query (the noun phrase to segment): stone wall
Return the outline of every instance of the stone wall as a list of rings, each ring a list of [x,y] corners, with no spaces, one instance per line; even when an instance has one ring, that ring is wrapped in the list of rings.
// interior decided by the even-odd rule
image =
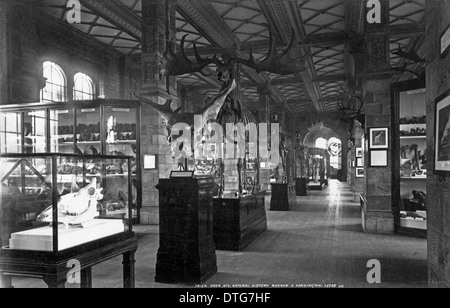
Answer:
[[[428,259],[429,281],[431,287],[450,287],[450,179],[448,176],[442,177],[434,174],[432,168],[429,168],[428,173],[427,187],[428,225]],[[427,28],[426,39],[427,53],[426,57],[427,61],[427,127],[434,128],[435,122],[435,100],[442,94],[450,89],[450,55],[444,58],[440,58],[440,36],[450,24],[450,2],[446,0],[435,0],[431,1],[427,1]],[[434,161],[435,149],[434,133],[433,129],[428,129],[428,137],[427,141],[428,147],[427,160],[430,162]]]
[[[142,197],[141,224],[150,224],[152,225],[159,224],[159,194],[156,187],[161,179],[166,179],[170,177],[171,171],[176,169],[177,166],[174,163],[165,131],[166,129],[161,117],[153,108],[143,105],[141,115],[141,164],[143,167],[143,159],[144,155],[149,154],[157,155],[157,170],[142,170]]]
[[[16,104],[32,102],[38,102],[40,98],[40,87],[43,81],[42,76],[42,65],[44,61],[52,61],[61,66],[67,78],[67,99],[72,100],[73,78],[76,73],[81,72],[87,74],[93,79],[98,94],[105,94],[104,98],[115,99],[123,99],[125,89],[123,80],[125,63],[124,56],[113,50],[108,48],[101,44],[89,39],[75,31],[71,25],[62,24],[51,18],[46,17],[40,10],[34,9],[34,5],[26,5],[9,1],[6,16],[7,35],[2,35],[2,45],[9,47],[6,51],[7,65],[6,71],[10,71],[6,79],[2,81],[2,87],[8,87],[2,93],[7,93],[7,97],[2,96],[0,104]]]
[[[368,161],[368,154],[366,154],[365,187],[365,194],[367,201],[366,207],[364,208],[363,223],[366,232],[370,233],[385,234],[394,234],[394,216],[392,212],[393,199],[392,194],[392,151],[388,150],[388,167],[370,167]],[[367,82],[366,107],[366,129],[367,137],[370,128],[391,127],[392,120],[391,111],[391,79],[387,78],[380,80],[371,80]],[[389,138],[389,149],[392,149],[392,138]]]

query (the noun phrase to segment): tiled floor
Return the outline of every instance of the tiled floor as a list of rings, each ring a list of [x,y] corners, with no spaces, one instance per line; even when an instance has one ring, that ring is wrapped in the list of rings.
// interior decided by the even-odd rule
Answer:
[[[219,272],[208,281],[209,285],[227,285],[252,286],[262,284],[272,287],[280,286],[295,287],[300,286],[334,284],[345,287],[427,287],[427,244],[425,239],[421,239],[398,236],[368,235],[362,232],[360,206],[352,201],[352,194],[346,185],[332,181],[325,192],[310,192],[309,197],[299,197],[297,206],[290,212],[267,212],[269,230],[252,243],[243,253],[217,251]],[[158,227],[137,226],[136,230],[140,238],[136,269],[136,285],[141,288],[166,287],[185,287],[180,285],[163,285],[154,282],[156,257],[159,242]],[[110,288],[121,287],[121,259],[117,258],[93,268],[94,287],[103,287]],[[370,285],[367,281],[367,262],[373,259],[379,260],[381,264],[381,285]],[[15,279],[14,283],[16,287],[46,287],[40,280]],[[268,196],[267,207],[270,201]]]

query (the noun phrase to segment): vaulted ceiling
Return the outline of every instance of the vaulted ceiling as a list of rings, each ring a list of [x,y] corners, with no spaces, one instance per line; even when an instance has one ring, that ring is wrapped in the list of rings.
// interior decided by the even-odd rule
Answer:
[[[298,44],[292,53],[293,57],[307,56],[308,71],[287,76],[265,73],[260,74],[244,66],[241,71],[241,80],[242,98],[249,105],[257,105],[259,100],[258,87],[269,84],[274,106],[280,106],[296,113],[320,113],[336,111],[342,90],[349,75],[350,41],[353,35],[364,34],[364,12],[363,1],[357,0],[178,0],[176,23],[178,45],[185,34],[189,34],[186,45],[187,55],[193,56],[193,43],[196,43],[202,56],[209,56],[226,49],[246,58],[251,46],[256,59],[262,59],[267,55],[269,44],[268,24],[273,27],[279,49],[287,49],[293,28]],[[82,4],[82,23],[72,25],[92,38],[110,46],[125,55],[136,57],[141,53],[141,0],[79,0]],[[406,51],[414,49],[423,55],[424,37],[425,0],[390,0],[391,67],[401,67],[405,60],[394,54],[400,47]],[[204,77],[199,74],[179,76],[178,85],[206,96],[218,92],[218,83],[214,76]],[[40,0],[40,7],[44,12],[62,21],[65,17],[66,0]],[[397,72],[392,81],[398,81],[417,77],[413,74]],[[424,68],[424,64],[407,67],[414,71],[421,72]]]

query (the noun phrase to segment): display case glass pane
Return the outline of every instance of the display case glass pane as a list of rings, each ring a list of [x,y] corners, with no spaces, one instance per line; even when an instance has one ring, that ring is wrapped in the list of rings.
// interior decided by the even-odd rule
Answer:
[[[38,111],[26,111],[24,114],[24,124],[23,128],[24,142],[24,154],[41,153],[47,153],[46,116],[46,110],[40,110]]]
[[[12,234],[40,227],[45,224],[36,221],[39,214],[52,204],[52,192],[51,177],[49,178],[48,166],[51,168],[51,159],[41,158],[26,158],[22,159],[16,158],[2,158],[0,165],[0,174],[2,182],[2,220],[1,224],[2,242],[2,246],[8,246]]]
[[[106,155],[121,156],[131,156],[132,158],[130,167],[125,161],[117,160],[109,161],[107,168],[107,173],[108,183],[118,188],[111,197],[113,200],[124,197],[120,195],[121,191],[121,187],[128,185],[128,173],[131,172],[132,180],[133,196],[132,200],[133,218],[137,218],[137,185],[138,181],[137,174],[138,174],[136,157],[137,151],[137,128],[136,124],[137,110],[133,108],[105,107],[106,145]],[[108,212],[111,215],[125,211],[121,204],[122,203],[114,201],[113,205],[108,207]]]
[[[88,155],[95,154],[103,154],[102,152],[100,131],[100,108],[82,108],[77,110],[77,123],[76,128],[77,148],[75,148],[75,154],[84,154]]]
[[[400,208],[401,226],[413,229],[427,230],[427,218],[426,195],[427,173],[428,167],[426,154],[427,150],[426,100],[426,93],[424,89],[422,90],[409,91],[400,93],[400,110],[399,114],[400,144]]]
[[[73,154],[75,150],[74,125],[74,109],[59,109],[57,110],[50,110],[50,117],[49,122],[50,128],[51,148],[51,152],[54,153]]]
[[[22,153],[22,112],[2,112],[0,115],[0,154],[11,153]]]
[[[131,227],[131,222],[126,219],[129,215],[124,211],[128,209],[129,199],[129,192],[128,185],[120,186],[109,180],[105,172],[107,166],[111,164],[111,159],[99,156],[94,159],[87,157],[63,155],[42,157],[22,155],[14,157],[2,156],[0,160],[0,174],[2,182],[1,227],[2,246],[14,250],[46,251],[51,252],[61,251],[91,242],[123,232]],[[122,215],[108,215],[106,208],[112,204],[124,209]],[[59,215],[52,217],[55,210]],[[127,157],[120,160],[128,161]]]

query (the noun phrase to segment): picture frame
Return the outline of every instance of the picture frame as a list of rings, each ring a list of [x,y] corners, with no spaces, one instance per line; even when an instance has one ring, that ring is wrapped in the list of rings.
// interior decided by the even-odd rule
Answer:
[[[370,128],[369,131],[369,148],[372,149],[388,149],[389,147],[389,140],[390,142],[389,133],[389,128],[387,127],[384,127],[380,128]]]
[[[434,173],[438,175],[445,176],[450,176],[450,91],[448,91],[442,95],[435,100],[435,146],[434,169]]]
[[[361,157],[359,158],[357,158],[356,163],[356,167],[364,167],[364,165],[363,158]]]
[[[156,155],[149,154],[145,154],[144,157],[143,161],[144,165],[144,170],[157,170],[158,160],[158,156]]]
[[[364,154],[363,148],[356,148],[356,157],[358,158],[362,158]]]
[[[356,178],[364,178],[365,176],[365,169],[363,168],[356,168]]]
[[[448,26],[442,33],[440,36],[440,57],[443,58],[444,58],[449,54],[450,50],[450,26]]]
[[[377,151],[371,151],[370,154],[370,167],[388,167],[388,151],[386,150],[379,150]]]

